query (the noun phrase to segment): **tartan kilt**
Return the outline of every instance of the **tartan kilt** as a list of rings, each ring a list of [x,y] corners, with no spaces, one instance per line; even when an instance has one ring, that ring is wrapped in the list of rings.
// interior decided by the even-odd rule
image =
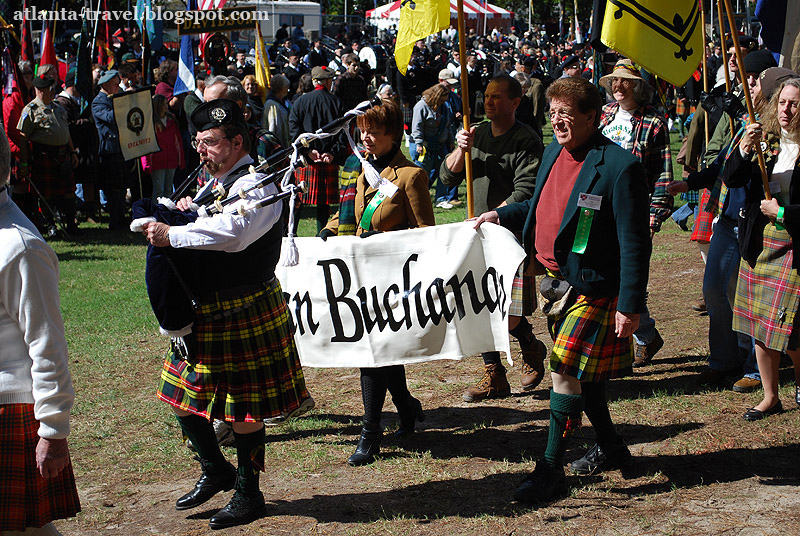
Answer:
[[[312,162],[307,166],[294,170],[296,185],[305,180],[308,190],[308,192],[300,196],[303,204],[310,205],[314,205],[325,204],[330,205],[339,203],[339,170],[338,165],[334,163]]]
[[[406,102],[402,102],[401,107],[403,115],[403,121],[405,130],[409,131],[413,122],[413,104]]]
[[[761,342],[768,348],[780,351],[796,349],[800,330],[794,328],[800,300],[800,275],[792,268],[793,254],[791,237],[786,230],[779,230],[771,223],[764,228],[763,249],[752,269],[746,261],[741,260],[733,313],[733,330],[748,335]]]
[[[162,370],[157,395],[159,399],[173,406],[208,419],[216,419],[232,422],[256,422],[290,412],[300,406],[302,400],[309,397],[289,321],[288,311],[279,282],[275,280],[260,291],[229,299],[222,299],[202,305],[196,316],[193,330],[196,340],[196,352],[190,363],[179,359],[169,350]]]
[[[713,233],[712,225],[716,214],[704,210],[710,196],[709,189],[703,190],[698,208],[699,208],[698,215],[693,224],[692,234],[690,240],[705,243],[709,243]]]
[[[583,382],[596,382],[621,377],[632,374],[633,352],[632,337],[618,338],[615,333],[615,316],[618,297],[606,298],[593,298],[579,294],[576,302],[563,314],[556,317],[548,317],[548,325],[554,344],[550,357],[550,371],[574,377]]]
[[[32,151],[32,161],[30,170],[32,182],[39,190],[44,198],[48,199],[55,196],[74,196],[75,188],[74,176],[72,171],[71,156],[68,145],[60,146],[50,146],[34,143]]]
[[[518,317],[529,316],[536,310],[538,303],[536,292],[536,283],[535,276],[525,276],[523,273],[523,265],[520,266],[512,284],[511,303],[509,311],[509,315]]]
[[[23,531],[28,527],[40,527],[54,520],[74,517],[81,509],[71,463],[54,478],[45,479],[38,473],[35,452],[39,438],[38,434],[39,422],[34,418],[34,404],[0,404],[0,478],[0,531]]]

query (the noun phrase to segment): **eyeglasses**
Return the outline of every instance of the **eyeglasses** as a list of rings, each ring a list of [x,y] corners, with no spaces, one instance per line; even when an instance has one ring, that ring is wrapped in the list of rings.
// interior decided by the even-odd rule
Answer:
[[[200,140],[194,139],[191,143],[192,148],[198,150],[202,145],[206,148],[210,148],[216,146],[221,140],[226,139],[231,139],[227,137],[221,137],[221,138],[205,140]]]

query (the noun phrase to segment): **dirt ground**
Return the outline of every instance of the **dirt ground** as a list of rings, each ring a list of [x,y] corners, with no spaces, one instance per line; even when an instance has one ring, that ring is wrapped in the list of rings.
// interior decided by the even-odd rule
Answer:
[[[426,417],[413,438],[401,441],[386,437],[381,458],[373,465],[353,469],[345,463],[356,444],[361,404],[357,370],[307,369],[307,381],[318,407],[308,416],[268,431],[268,468],[260,483],[268,504],[268,516],[247,526],[226,530],[230,534],[359,534],[582,535],[673,534],[772,535],[800,534],[800,446],[800,413],[790,397],[795,393],[792,372],[786,369],[782,396],[787,412],[757,423],[745,423],[740,415],[759,400],[760,394],[700,390],[692,378],[706,365],[708,319],[691,311],[689,306],[701,295],[702,265],[696,246],[670,223],[667,231],[656,236],[650,287],[650,309],[666,342],[653,364],[609,385],[612,414],[635,459],[622,470],[585,478],[570,477],[571,494],[549,505],[533,508],[510,503],[514,489],[544,450],[547,439],[549,378],[534,392],[523,394],[518,385],[518,368],[508,371],[514,394],[509,398],[474,404],[462,403],[460,392],[478,377],[482,362],[477,356],[459,362],[439,361],[406,368],[412,393],[422,401]],[[198,476],[197,466],[186,464],[187,471],[174,474],[155,471],[80,487],[83,512],[75,519],[56,523],[65,535],[198,535],[211,533],[206,520],[225,504],[231,494],[222,493],[194,511],[176,512],[173,502],[192,487]],[[565,460],[577,459],[593,441],[593,429],[586,420],[574,436]],[[387,399],[384,423],[391,430],[397,418],[393,405]],[[534,315],[533,323],[538,336],[549,343],[543,318]],[[235,451],[225,450],[231,460]]]

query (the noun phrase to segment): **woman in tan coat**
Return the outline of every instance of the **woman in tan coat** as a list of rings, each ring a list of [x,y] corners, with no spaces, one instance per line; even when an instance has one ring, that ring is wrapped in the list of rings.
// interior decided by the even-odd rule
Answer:
[[[434,225],[434,217],[426,173],[407,159],[400,150],[403,129],[402,110],[392,101],[384,100],[382,106],[374,107],[357,119],[362,141],[368,155],[368,160],[384,179],[397,187],[396,191],[391,187],[382,191],[370,186],[363,171],[358,179],[355,206],[356,235],[365,238],[377,233]],[[381,435],[380,419],[387,388],[400,415],[400,426],[396,434],[400,436],[414,432],[415,422],[424,420],[421,403],[408,392],[404,366],[394,366],[361,369],[362,396],[365,410],[361,436],[356,451],[347,461],[354,466],[372,463],[379,450]],[[324,239],[337,235],[340,221],[338,212],[318,235]]]

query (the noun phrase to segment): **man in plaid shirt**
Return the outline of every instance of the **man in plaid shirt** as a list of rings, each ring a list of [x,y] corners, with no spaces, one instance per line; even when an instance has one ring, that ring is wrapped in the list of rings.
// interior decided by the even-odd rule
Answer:
[[[669,141],[669,129],[663,115],[652,105],[647,104],[650,96],[649,89],[637,69],[630,60],[624,59],[617,62],[612,73],[602,78],[600,83],[616,101],[604,106],[600,126],[601,132],[621,147],[631,152],[644,165],[650,196],[650,215],[649,222],[651,239],[670,215],[673,207],[673,198],[667,191],[667,186],[673,181],[672,162]],[[634,334],[636,345],[634,367],[647,365],[663,345],[663,340],[655,326],[655,322],[647,311],[641,315],[639,327]]]

